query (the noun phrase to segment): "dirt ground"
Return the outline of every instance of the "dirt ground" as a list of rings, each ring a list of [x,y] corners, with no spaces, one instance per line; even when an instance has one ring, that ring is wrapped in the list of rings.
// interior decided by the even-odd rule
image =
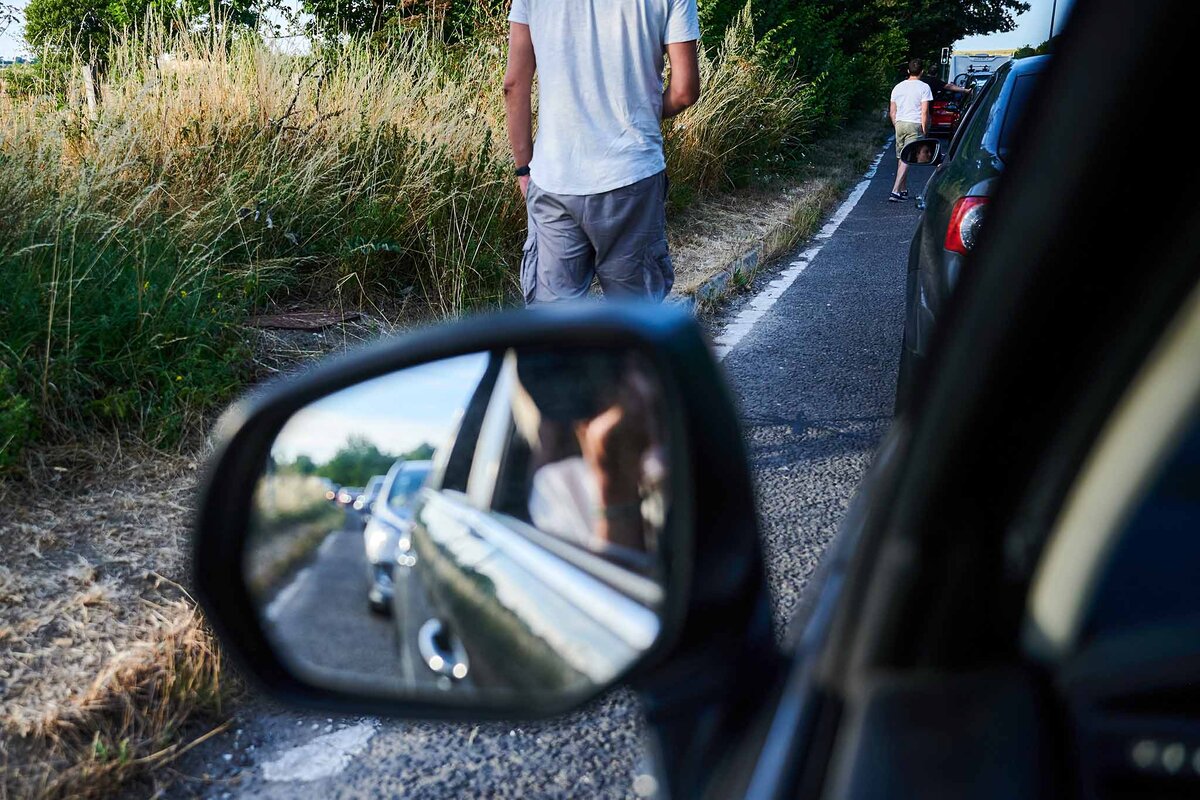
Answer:
[[[108,446],[103,452],[44,449],[29,480],[0,482],[0,766],[0,796],[103,796],[108,787],[173,758],[184,735],[194,738],[220,723],[220,696],[190,705],[173,698],[180,686],[213,689],[219,677],[215,648],[187,592],[189,527],[204,450],[182,457]],[[810,166],[787,181],[777,180],[710,200],[673,218],[669,227],[679,293],[688,293],[763,237],[799,239],[808,234],[879,149],[885,131],[877,120],[866,120],[810,147]],[[290,371],[326,353],[390,333],[397,328],[368,314],[346,327],[317,333],[254,331],[265,374]],[[164,658],[187,673],[189,683],[180,684],[178,674],[161,675]],[[111,780],[85,788],[97,770]],[[141,706],[158,703],[152,715]]]
[[[765,242],[768,260],[815,231],[817,225],[846,189],[861,177],[861,173],[878,152],[890,130],[872,115],[808,146],[805,155],[809,163],[798,174],[785,179],[773,179],[707,200],[673,217],[668,224],[669,241],[676,274],[675,295],[690,295],[707,279],[724,268],[754,244]]]

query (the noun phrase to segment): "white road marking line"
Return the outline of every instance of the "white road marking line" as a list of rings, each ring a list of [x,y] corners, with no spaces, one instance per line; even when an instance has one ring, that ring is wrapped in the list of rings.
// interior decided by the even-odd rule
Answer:
[[[279,616],[298,594],[312,570],[313,565],[309,565],[300,571],[287,586],[283,588],[267,606],[265,610],[265,615],[270,622],[278,624]],[[338,531],[332,531],[322,542],[317,551],[319,558],[327,554],[333,543]]]
[[[301,570],[291,582],[283,589],[275,597],[268,605],[265,611],[265,616],[273,623],[277,623],[280,614],[298,593],[311,571],[311,566]]]
[[[355,756],[362,752],[378,729],[378,722],[370,719],[335,732],[318,736],[306,744],[291,749],[269,762],[262,763],[263,778],[268,781],[306,782],[334,776],[344,770]]]
[[[813,239],[822,243],[807,249],[775,280],[755,296],[715,339],[714,352],[718,360],[723,359],[770,309],[821,251],[825,241],[831,238],[852,211],[865,193],[892,141],[890,138],[884,148],[874,159],[860,182]]]

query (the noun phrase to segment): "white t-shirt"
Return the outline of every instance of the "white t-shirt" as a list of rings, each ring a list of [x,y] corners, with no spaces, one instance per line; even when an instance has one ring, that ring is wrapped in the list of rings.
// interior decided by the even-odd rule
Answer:
[[[551,193],[574,195],[596,194],[629,185],[666,169],[660,128],[665,44],[699,39],[697,0],[513,0],[508,21],[529,25],[534,48],[539,86],[538,125],[530,176],[535,185]]]
[[[928,84],[919,79],[904,80],[895,86],[891,94],[891,101],[896,102],[896,121],[922,124],[922,112],[921,103],[933,99],[932,92]]]

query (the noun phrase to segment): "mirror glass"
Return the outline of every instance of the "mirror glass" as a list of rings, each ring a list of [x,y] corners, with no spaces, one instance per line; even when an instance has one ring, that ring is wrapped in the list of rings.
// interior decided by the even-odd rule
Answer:
[[[301,409],[280,429],[258,483],[242,571],[268,639],[299,678],[325,687],[411,698],[502,704],[595,691],[611,683],[655,643],[661,627],[663,533],[671,498],[665,399],[656,371],[646,358],[625,348],[510,348],[424,364],[344,388]]]
[[[922,138],[911,142],[902,149],[900,160],[906,164],[913,165],[934,165],[940,153],[941,143],[937,138]]]

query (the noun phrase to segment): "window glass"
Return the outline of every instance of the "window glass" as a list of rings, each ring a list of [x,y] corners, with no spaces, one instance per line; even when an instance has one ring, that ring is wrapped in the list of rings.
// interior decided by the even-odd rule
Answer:
[[[434,483],[437,488],[448,489],[465,492],[475,451],[483,421],[500,368],[501,360],[494,356],[489,359],[488,366],[475,393],[468,404],[453,441],[450,445],[451,449],[444,462],[444,468]]]
[[[402,511],[406,510],[413,497],[423,484],[429,472],[429,467],[425,465],[416,466],[411,464],[405,466],[396,476],[390,488],[388,496],[388,505],[396,511]]]
[[[1198,418],[1129,521],[1114,550],[1098,587],[1084,630],[1085,640],[1200,616],[1200,422]]]
[[[1033,73],[1027,75],[1023,75],[1016,78],[1010,94],[999,134],[998,155],[1002,158],[1006,157],[1010,148],[1016,137],[1016,132],[1020,130],[1020,123],[1024,116],[1029,100],[1038,82],[1039,74]]]
[[[982,130],[985,125],[985,121],[998,93],[999,80],[992,80],[979,90],[980,96],[972,103],[949,146],[948,160],[954,160],[966,137],[971,137],[977,146],[982,134]]]

